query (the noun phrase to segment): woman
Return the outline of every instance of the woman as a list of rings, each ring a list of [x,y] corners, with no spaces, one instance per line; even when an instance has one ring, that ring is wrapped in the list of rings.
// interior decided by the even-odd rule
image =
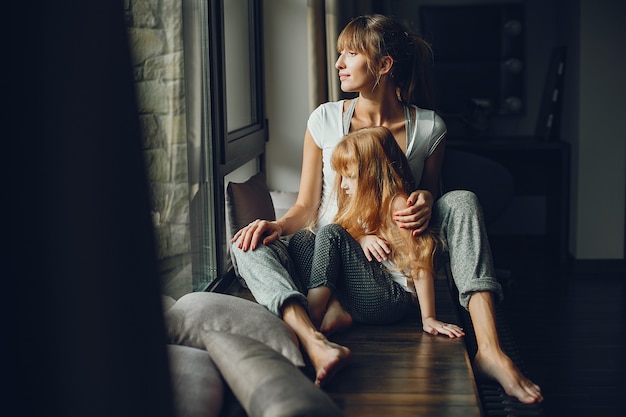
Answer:
[[[434,274],[433,260],[439,239],[429,230],[416,236],[408,229],[399,227],[401,223],[393,220],[392,213],[405,208],[409,192],[415,188],[408,161],[389,130],[384,127],[368,127],[350,133],[336,146],[331,159],[331,166],[337,174],[332,192],[338,203],[338,211],[331,224],[324,226],[316,233],[305,230],[297,232],[290,240],[289,251],[301,278],[307,280],[307,297],[312,321],[326,334],[348,327],[353,320],[373,324],[386,324],[401,318],[417,297],[424,331],[431,334],[445,334],[452,338],[465,335],[460,327],[436,320],[435,313]],[[379,258],[382,262],[372,262],[372,256]]]
[[[441,167],[444,155],[446,127],[440,117],[431,109],[428,70],[433,55],[429,45],[415,35],[407,33],[399,23],[385,16],[373,15],[355,18],[343,29],[338,40],[339,57],[336,63],[343,91],[359,93],[356,99],[325,103],[317,108],[310,116],[305,134],[300,189],[296,203],[283,217],[275,221],[257,220],[234,234],[232,247],[239,271],[258,302],[282,318],[297,334],[316,371],[316,384],[321,385],[348,362],[351,353],[348,348],[331,343],[313,324],[306,309],[307,301],[288,254],[286,241],[279,237],[292,235],[316,219],[318,227],[328,224],[336,212],[337,205],[330,195],[335,174],[330,165],[330,155],[337,144],[347,133],[369,126],[385,126],[390,130],[401,149],[405,152],[418,188],[407,199],[407,208],[396,212],[394,219],[418,236],[431,224],[440,230],[450,257],[451,269],[459,292],[460,303],[470,312],[479,347],[473,365],[478,372],[497,380],[508,394],[526,403],[542,401],[540,388],[525,378],[501,348],[495,326],[494,302],[502,298],[502,291],[495,275],[481,210],[474,194],[464,191],[453,191],[438,198]]]

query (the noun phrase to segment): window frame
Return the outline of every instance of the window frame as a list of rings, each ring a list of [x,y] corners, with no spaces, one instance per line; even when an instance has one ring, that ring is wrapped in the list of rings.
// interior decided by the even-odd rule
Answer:
[[[234,271],[228,255],[227,243],[231,239],[226,234],[226,216],[225,209],[226,191],[224,185],[224,177],[249,161],[258,158],[260,162],[260,168],[263,168],[263,154],[265,150],[265,143],[268,139],[268,124],[265,113],[264,91],[262,6],[260,0],[248,0],[248,21],[242,24],[247,24],[249,28],[251,87],[254,101],[251,105],[254,110],[254,121],[250,124],[230,132],[227,128],[225,35],[224,2],[229,0],[209,0],[207,21],[208,29],[208,75],[211,95],[206,98],[208,106],[210,122],[209,137],[204,139],[212,141],[213,155],[207,155],[213,159],[214,213],[217,278],[209,289],[217,289],[229,285],[234,276]]]

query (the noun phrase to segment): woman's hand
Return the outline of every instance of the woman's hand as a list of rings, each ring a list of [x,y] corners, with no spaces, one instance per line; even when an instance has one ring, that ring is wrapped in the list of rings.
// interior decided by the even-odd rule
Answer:
[[[430,219],[432,215],[432,208],[434,201],[432,193],[426,190],[416,190],[407,198],[407,208],[394,212],[393,217],[394,221],[399,222],[401,228],[412,229],[414,237],[426,230],[429,224]]]
[[[365,235],[359,239],[359,243],[361,246],[367,259],[371,262],[375,258],[379,262],[386,260],[388,255],[391,251],[388,243],[384,240],[375,235]]]
[[[433,335],[444,334],[451,338],[455,338],[464,336],[465,334],[462,328],[454,324],[446,323],[440,321],[432,317],[422,318],[423,330],[426,332]]]
[[[231,240],[232,243],[238,240],[237,247],[246,252],[248,249],[255,250],[262,238],[262,244],[267,245],[275,241],[281,236],[283,229],[277,222],[257,219],[238,231]]]

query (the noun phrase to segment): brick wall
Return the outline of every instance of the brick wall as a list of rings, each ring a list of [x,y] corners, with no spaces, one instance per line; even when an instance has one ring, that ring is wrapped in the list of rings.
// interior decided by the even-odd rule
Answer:
[[[185,110],[181,0],[124,0],[124,8],[130,42],[146,165],[152,199],[151,203],[157,248],[157,255],[160,261],[165,288],[172,278],[189,269],[190,255],[189,196]],[[178,292],[190,292],[186,284]]]

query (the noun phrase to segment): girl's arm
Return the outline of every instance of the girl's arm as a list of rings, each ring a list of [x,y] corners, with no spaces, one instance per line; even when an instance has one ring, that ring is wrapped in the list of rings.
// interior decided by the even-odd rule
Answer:
[[[439,334],[443,334],[447,335],[451,338],[460,337],[464,336],[463,329],[455,324],[445,323],[436,319],[435,306],[434,277],[430,274],[424,271],[420,271],[417,278],[413,280],[419,303],[423,329],[427,333],[435,335]]]
[[[445,151],[446,140],[444,137],[435,150],[425,161],[421,180],[417,190],[412,193],[401,208],[399,207],[394,214],[394,220],[403,224],[401,227],[412,230],[415,236],[425,231],[428,227],[432,213],[432,209],[435,199],[439,197],[440,193],[440,183],[441,169],[443,162]]]
[[[422,320],[423,330],[432,335],[443,334],[447,335],[451,338],[464,336],[463,329],[456,325],[442,322],[436,319],[434,281],[434,277],[429,273],[421,269],[417,277],[407,277],[407,279],[412,279],[416,292],[420,308],[420,312]],[[418,245],[411,230],[401,227],[401,223],[397,221],[395,222],[406,241]],[[392,212],[402,207],[406,201],[406,196],[396,196],[392,203]]]
[[[391,251],[387,241],[375,235],[364,235],[358,239],[358,241],[367,259],[370,263],[374,258],[379,262],[386,260],[388,256]]]
[[[245,251],[249,249],[254,250],[260,242],[266,245],[276,240],[282,235],[289,235],[303,228],[314,220],[321,200],[322,186],[322,151],[315,143],[311,134],[307,128],[304,139],[303,157],[300,186],[296,203],[280,219],[273,221],[258,219],[238,231],[230,241],[234,242],[238,240],[238,247]]]

